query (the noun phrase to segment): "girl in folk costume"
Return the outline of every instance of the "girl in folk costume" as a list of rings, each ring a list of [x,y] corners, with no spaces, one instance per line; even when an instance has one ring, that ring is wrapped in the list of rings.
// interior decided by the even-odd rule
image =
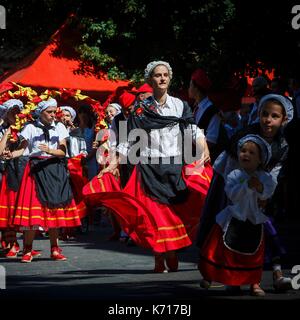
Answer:
[[[86,155],[87,153],[86,143],[83,135],[79,128],[75,127],[74,122],[74,121],[76,117],[76,112],[72,107],[68,106],[62,106],[59,108],[63,111],[62,112],[61,120],[67,129],[69,133],[69,137],[67,139],[67,156],[70,158],[75,157],[81,154]]]
[[[179,99],[168,95],[168,89],[172,75],[172,70],[168,62],[160,61],[153,61],[147,65],[145,72],[145,79],[153,89],[153,96],[137,104],[128,119],[128,140],[117,146],[118,155],[110,162],[109,166],[101,171],[97,179],[92,180],[84,189],[87,201],[100,202],[104,205],[114,210],[120,219],[123,230],[129,235],[136,244],[149,248],[154,252],[155,260],[154,272],[166,272],[165,261],[169,271],[177,271],[178,265],[177,250],[189,246],[192,242],[188,234],[187,228],[192,229],[193,225],[193,217],[199,218],[199,209],[208,188],[211,171],[209,164],[201,168],[200,175],[187,176],[196,170],[195,163],[191,164],[191,170],[184,171],[182,147],[183,143],[182,132],[186,133],[189,138],[195,142],[201,151],[199,157],[203,163],[209,160],[208,150],[204,136],[194,123],[193,115],[188,105]],[[124,189],[121,189],[113,175],[118,175],[118,166],[126,157],[136,165]],[[190,177],[194,178],[196,188],[198,192],[194,198],[188,189]],[[140,143],[138,147],[130,136],[139,131]],[[134,157],[138,154],[138,158]]]
[[[234,135],[231,140],[230,144],[231,148],[221,154],[214,163],[214,173],[210,188],[206,198],[204,207],[200,222],[200,226],[198,231],[196,245],[201,249],[205,242],[207,237],[215,223],[215,218],[218,213],[227,206],[228,200],[224,188],[224,180],[228,174],[238,166],[236,155],[236,151],[237,141],[247,134],[255,134],[260,136],[271,145],[272,157],[265,169],[272,174],[274,180],[278,182],[274,195],[268,201],[264,201],[262,205],[266,206],[265,211],[268,217],[274,216],[277,200],[276,196],[283,177],[288,151],[288,145],[284,137],[283,130],[288,122],[292,121],[293,115],[293,106],[289,99],[277,94],[268,94],[261,99],[258,106],[259,122],[252,125]],[[264,224],[267,248],[271,250],[273,267],[273,285],[275,289],[285,290],[290,288],[291,279],[283,276],[281,269],[281,257],[283,253],[282,246],[278,240],[278,235],[270,217]]]
[[[127,141],[127,136],[122,136],[122,127],[127,129],[127,120],[130,114],[133,110],[137,97],[133,94],[125,91],[119,96],[118,100],[121,111],[116,114],[111,123],[110,129],[110,135],[109,139],[110,147],[114,151],[117,146],[120,142],[120,138]],[[110,239],[114,240],[118,239],[122,242],[127,242],[128,245],[132,245],[133,243],[132,239],[123,231],[116,215],[112,212],[110,215],[112,224],[114,231]],[[121,188],[125,188],[134,167],[127,162],[127,163],[119,165],[120,180]],[[113,152],[109,153],[113,155]]]
[[[106,115],[105,120],[107,123],[109,128],[111,127],[114,117],[120,113],[122,108],[118,103],[111,103],[106,107],[105,112]]]
[[[118,100],[119,104],[115,103],[108,105],[108,107],[114,105],[116,109],[119,105],[121,112],[118,111],[110,122],[108,120],[109,126],[109,139],[107,139],[107,143],[109,144],[109,148],[103,148],[105,145],[105,143],[100,146],[97,151],[97,159],[98,163],[105,167],[111,160],[109,156],[113,154],[118,144],[122,141],[127,141],[127,120],[131,112],[133,111],[136,99],[135,95],[125,90],[119,95]],[[127,242],[128,245],[132,244],[132,241],[127,234],[123,231],[116,215],[110,210],[108,210],[111,222],[114,230],[113,234],[109,238],[109,240],[119,240],[122,242]],[[120,182],[121,188],[124,188],[128,181],[132,171],[133,167],[129,162],[119,165],[118,169],[120,174]],[[98,135],[98,136],[102,137],[106,134],[106,130],[101,130]],[[122,133],[122,128],[126,129],[126,134]],[[110,150],[110,152],[106,151]]]
[[[86,142],[83,134],[80,128],[74,126],[74,121],[76,117],[76,111],[72,107],[68,106],[61,106],[60,108],[62,112],[61,120],[67,129],[69,135],[66,139],[67,146],[66,155],[68,159],[68,167],[70,174],[74,196],[75,200],[78,205],[82,200],[82,190],[83,186],[87,183],[87,175],[86,160],[87,151]]]
[[[83,200],[82,191],[83,186],[88,182],[87,176],[86,157],[87,153],[87,149],[85,139],[83,134],[80,129],[74,125],[74,121],[76,117],[76,111],[72,107],[68,106],[61,106],[60,108],[59,117],[61,121],[65,126],[69,133],[69,137],[66,138],[67,147],[66,156],[68,159],[68,167],[72,189],[72,190],[76,204],[80,211],[81,219],[87,214],[85,204]],[[75,235],[75,228],[64,228],[63,233],[63,238],[67,239]]]
[[[108,156],[111,153],[107,152],[112,148],[115,148],[117,143],[116,144],[116,139],[115,128],[113,129],[114,118],[121,114],[122,106],[117,103],[109,103],[105,110],[106,117],[105,115],[105,121],[108,128],[100,130],[97,134],[93,146],[94,149],[97,149],[96,156],[97,161],[100,167],[100,170],[107,166],[110,160]]]
[[[100,167],[100,170],[104,168],[108,165],[110,160],[108,156],[111,152],[109,150],[116,147],[116,138],[115,131],[113,131],[112,126],[114,122],[115,117],[121,114],[122,108],[120,104],[116,103],[109,103],[105,110],[106,115],[105,120],[108,126],[108,128],[104,130],[99,131],[96,137],[96,140],[94,145],[97,149],[96,158],[98,163]],[[121,240],[121,236],[120,236],[122,232],[121,227],[114,214],[109,208],[105,208],[105,213],[109,218],[111,222],[113,228],[113,232],[111,236],[107,239],[110,241]],[[103,103],[106,104],[107,102]]]
[[[99,131],[95,138],[95,140],[93,143],[93,149],[97,149],[96,156],[97,161],[100,166],[100,170],[102,166],[106,166],[107,162],[107,151],[111,146],[111,144],[116,145],[115,139],[115,135],[113,134],[112,133],[112,126],[114,122],[114,118],[119,115],[121,114],[122,106],[117,103],[109,103],[105,109],[105,121],[106,123],[108,128],[103,130]],[[107,102],[103,103],[106,104]]]
[[[20,145],[20,138],[16,141],[12,142],[9,140],[11,132],[11,125],[14,125],[16,120],[16,116],[23,108],[23,104],[21,100],[17,99],[9,99],[0,106],[0,116],[3,120],[3,123],[0,128],[0,153],[3,163],[3,176],[1,185],[0,204],[0,229],[2,229],[2,242],[6,252],[5,256],[8,258],[16,258],[19,251],[19,245],[16,236],[16,230],[10,224],[11,217],[13,216],[15,206],[15,202],[20,183],[28,157],[19,157],[12,160],[11,155],[12,151],[17,150]]]
[[[201,284],[204,287],[209,287],[212,280],[233,286],[238,286],[247,284],[251,284],[251,294],[258,296],[266,295],[258,284],[260,282],[263,268],[264,256],[264,249],[263,224],[269,219],[260,207],[260,200],[265,200],[271,197],[276,187],[277,183],[273,178],[271,174],[263,170],[271,158],[271,146],[263,139],[257,135],[247,135],[238,141],[238,158],[239,168],[232,171],[228,174],[225,180],[225,191],[227,196],[231,203],[216,215],[216,223],[213,227],[200,252],[200,258],[199,269],[203,277]]]
[[[86,142],[87,150],[87,157],[88,175],[88,179],[90,180],[99,173],[99,168],[98,164],[96,160],[96,151],[93,147],[93,143],[95,139],[95,129],[96,115],[90,105],[83,105],[79,107],[77,114],[79,119],[79,128]]]
[[[54,260],[67,260],[58,246],[58,228],[65,227],[75,227],[80,225],[80,211],[77,207],[74,200],[67,172],[65,157],[66,151],[66,139],[68,136],[68,132],[63,124],[54,122],[57,107],[57,103],[55,99],[51,98],[49,100],[40,102],[35,111],[38,118],[34,123],[30,123],[26,125],[20,134],[23,140],[21,149],[12,153],[13,158],[20,156],[28,147],[29,157],[21,183],[16,204],[15,215],[13,221],[14,225],[20,226],[24,231],[24,248],[22,262],[31,262],[33,257],[32,252],[32,245],[36,228],[41,227],[49,232],[51,248],[51,258]]]

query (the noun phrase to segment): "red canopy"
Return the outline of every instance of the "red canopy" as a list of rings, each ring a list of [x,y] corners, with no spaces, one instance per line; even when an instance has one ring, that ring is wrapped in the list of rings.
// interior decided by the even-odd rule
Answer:
[[[13,69],[4,74],[0,79],[0,84],[11,81],[16,82],[23,86],[30,86],[34,88],[47,89],[56,89],[60,88],[73,89],[81,89],[83,93],[93,97],[98,100],[103,100],[106,96],[114,91],[117,87],[128,85],[128,81],[118,81],[108,80],[106,74],[102,73],[96,74],[92,66],[85,65],[74,48],[80,36],[76,28],[72,27],[72,16],[51,38],[49,42],[39,48]]]

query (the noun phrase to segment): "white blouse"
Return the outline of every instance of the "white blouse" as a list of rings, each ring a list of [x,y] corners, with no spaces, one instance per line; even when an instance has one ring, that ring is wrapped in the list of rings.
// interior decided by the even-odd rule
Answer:
[[[180,156],[182,153],[182,144],[181,133],[180,128],[178,123],[174,127],[167,127],[160,129],[155,129],[151,130],[150,135],[147,139],[145,143],[141,145],[141,156],[147,158],[164,158]],[[183,101],[175,97],[167,95],[166,103],[162,106],[156,101],[155,102],[157,108],[157,112],[163,116],[173,116],[181,118],[183,114],[184,106]],[[205,135],[203,133],[196,125],[189,125],[187,129],[188,129],[187,134],[192,136],[192,141],[194,142]],[[122,154],[127,156],[129,148],[133,145],[128,142],[120,143],[117,147],[117,151]],[[129,133],[129,139],[130,141],[130,131]]]
[[[48,142],[45,141],[45,136],[42,129],[36,126],[32,123],[27,124],[23,129],[20,134],[28,143],[29,156],[42,156],[49,157],[52,156],[46,153],[47,152],[42,152],[39,148],[39,144],[47,144],[50,149],[56,149],[59,147],[59,143],[64,139],[70,136],[65,126],[61,122],[53,123],[50,130],[49,128],[49,133],[50,141]],[[39,124],[43,126],[40,121]]]
[[[263,212],[258,205],[258,200],[265,200],[269,198],[273,195],[277,184],[276,180],[273,179],[271,174],[261,170],[255,172],[255,175],[263,185],[263,192],[261,193],[248,187],[248,182],[251,176],[243,170],[235,169],[228,174],[225,185],[225,190],[227,197],[231,200],[232,204],[223,209],[216,217],[216,221],[222,228],[225,232],[232,217],[234,217],[241,221],[246,221],[247,218],[252,224],[260,224],[265,222],[268,218]]]

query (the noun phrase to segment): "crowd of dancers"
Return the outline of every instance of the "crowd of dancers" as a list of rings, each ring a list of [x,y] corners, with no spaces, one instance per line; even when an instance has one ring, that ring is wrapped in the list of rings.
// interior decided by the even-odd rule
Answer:
[[[154,273],[176,272],[179,266],[177,251],[194,243],[200,248],[198,268],[202,276],[201,287],[209,289],[213,281],[224,283],[230,290],[239,291],[241,285],[249,285],[251,294],[257,296],[266,295],[260,285],[264,263],[269,257],[273,270],[273,285],[276,290],[291,290],[291,279],[283,275],[281,267],[285,248],[281,245],[274,219],[284,207],[282,200],[294,185],[287,168],[293,168],[293,139],[298,129],[297,109],[300,105],[300,87],[295,87],[293,97],[271,88],[264,77],[257,77],[252,84],[255,101],[247,112],[236,111],[224,112],[210,100],[209,95],[212,84],[204,70],[198,69],[192,73],[188,92],[192,107],[185,101],[168,93],[173,74],[171,66],[166,61],[153,61],[145,68],[145,83],[138,87],[119,88],[97,111],[89,104],[74,106],[66,105],[51,95],[31,99],[32,108],[25,114],[24,96],[4,94],[0,95],[0,139],[1,173],[0,215],[1,245],[6,258],[17,258],[21,249],[17,239],[17,233],[23,233],[23,246],[20,262],[29,263],[41,254],[32,247],[37,232],[48,232],[50,241],[50,258],[57,261],[67,260],[58,244],[61,234],[70,235],[99,207],[104,207],[114,229],[111,239],[125,238],[152,251],[155,263]],[[22,116],[27,120],[15,130]],[[102,123],[101,129],[94,123]]]

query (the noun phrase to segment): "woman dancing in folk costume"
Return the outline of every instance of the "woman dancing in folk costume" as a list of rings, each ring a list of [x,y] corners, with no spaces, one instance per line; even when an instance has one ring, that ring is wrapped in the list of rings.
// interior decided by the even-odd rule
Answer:
[[[177,250],[189,246],[192,242],[188,234],[193,228],[195,220],[199,219],[199,207],[202,203],[210,182],[211,168],[208,163],[209,159],[208,148],[203,134],[195,124],[192,112],[188,104],[168,94],[168,89],[172,75],[172,70],[168,62],[160,61],[153,61],[146,66],[145,73],[145,79],[153,89],[153,96],[137,104],[127,120],[129,136],[126,142],[120,143],[117,147],[118,154],[111,162],[108,167],[102,170],[96,179],[92,180],[83,190],[88,201],[100,202],[104,205],[113,209],[120,219],[123,230],[131,237],[136,244],[149,248],[154,252],[155,260],[154,272],[166,272],[165,261],[169,271],[177,271],[178,265]],[[200,150],[199,162],[206,164],[197,168],[195,162],[184,167],[182,150],[183,140],[182,135],[183,131],[196,143]],[[136,164],[127,184],[122,190],[113,175],[118,175],[118,166],[125,157]],[[139,132],[140,143],[138,149],[135,143],[136,138],[130,139],[131,134]],[[188,175],[198,170],[198,174]],[[195,192],[188,190],[194,188]]]
[[[17,233],[14,227],[10,225],[11,219],[13,215],[14,211],[16,198],[20,183],[28,157],[19,157],[11,160],[11,155],[12,151],[17,150],[20,145],[20,139],[14,142],[10,141],[11,130],[11,126],[15,124],[16,116],[23,108],[23,104],[21,100],[17,99],[9,99],[0,106],[0,116],[3,121],[3,123],[0,128],[0,157],[2,158],[4,166],[3,169],[3,176],[1,184],[0,203],[0,229],[2,229],[2,239],[3,247],[5,250],[5,256],[8,258],[16,258],[20,248],[16,238]]]
[[[66,151],[66,140],[68,133],[65,127],[62,123],[54,121],[57,107],[57,103],[55,99],[51,98],[49,100],[40,102],[35,111],[38,118],[35,122],[27,124],[21,132],[20,135],[23,140],[21,149],[11,153],[13,158],[20,156],[28,147],[29,159],[21,183],[16,203],[16,207],[13,224],[21,227],[24,231],[24,248],[22,262],[31,262],[33,257],[32,252],[32,245],[36,228],[41,227],[49,232],[51,248],[51,258],[54,260],[67,260],[58,246],[58,228],[65,227],[75,227],[80,225],[80,210],[76,205],[73,196],[67,172],[66,161],[65,157]]]
[[[239,139],[248,134],[257,134],[270,144],[272,152],[272,157],[265,169],[272,174],[274,180],[278,183],[273,196],[262,204],[266,206],[265,213],[268,217],[274,216],[277,205],[278,197],[277,193],[280,188],[281,183],[284,173],[288,150],[288,145],[284,137],[283,130],[288,122],[292,121],[293,115],[293,105],[289,100],[283,96],[274,94],[268,94],[261,99],[258,106],[259,122],[252,125],[234,135],[231,140],[231,148],[220,155],[214,163],[214,173],[210,188],[206,198],[204,207],[200,222],[200,226],[198,231],[196,245],[201,249],[215,222],[216,215],[227,206],[228,200],[224,188],[224,180],[231,171],[237,168],[236,147]],[[273,285],[276,290],[285,290],[291,288],[291,279],[283,276],[281,269],[281,259],[284,252],[281,244],[278,240],[278,234],[270,217],[264,224],[266,239],[266,249],[271,251],[273,267]]]
[[[117,103],[109,103],[107,101],[111,101],[110,96],[104,105],[108,104],[105,110],[105,120],[107,124],[108,128],[104,130],[99,131],[99,134],[96,135],[96,139],[93,144],[93,148],[97,150],[96,157],[97,161],[100,166],[100,170],[108,165],[109,159],[107,158],[108,152],[112,144],[116,145],[115,139],[111,139],[116,136],[111,134],[112,130],[112,126],[114,122],[115,117],[121,114],[122,107]],[[118,222],[113,213],[107,208],[105,208],[105,213],[109,218],[113,227],[113,232],[111,236],[109,236],[108,240],[111,241],[119,240],[120,238],[121,228]]]
[[[260,282],[262,274],[264,257],[264,249],[263,224],[269,219],[260,207],[260,200],[267,200],[272,196],[277,184],[270,173],[263,170],[271,158],[271,146],[263,139],[257,135],[247,135],[239,140],[237,153],[239,168],[232,171],[225,177],[225,190],[227,197],[232,202],[216,215],[216,223],[207,237],[200,253],[201,257],[199,265],[199,269],[203,277],[201,284],[204,287],[209,287],[212,280],[223,283],[227,285],[236,286],[251,284],[251,295],[264,296],[265,294],[258,284]]]

